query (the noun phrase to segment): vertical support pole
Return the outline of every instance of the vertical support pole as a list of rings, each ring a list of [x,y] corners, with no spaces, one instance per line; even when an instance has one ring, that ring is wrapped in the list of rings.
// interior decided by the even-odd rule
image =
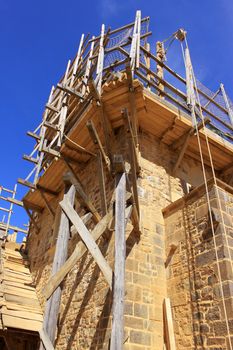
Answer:
[[[151,64],[150,60],[150,56],[146,54],[145,53],[145,58],[146,66],[149,70],[150,68],[150,62]],[[150,51],[150,44],[148,43],[146,43],[146,49],[149,53]],[[147,76],[148,81],[152,80],[151,79],[151,76],[149,72],[148,71]],[[150,90],[151,90],[150,85],[148,85],[147,89]]]
[[[101,200],[101,204],[102,214],[103,216],[107,214],[107,203],[106,198],[105,181],[103,165],[102,155],[100,150],[98,150],[98,156],[97,160],[98,164],[98,173],[100,189]]]
[[[60,223],[58,233],[55,253],[53,263],[51,275],[52,276],[62,267],[65,262],[67,258],[68,250],[68,243],[70,236],[69,220],[64,212],[61,212]],[[53,345],[55,340],[58,317],[60,306],[61,297],[62,291],[60,285],[46,302],[44,317],[43,328],[46,332]],[[66,185],[64,197],[68,199],[73,207],[75,196],[75,186]],[[44,350],[44,346],[41,342],[40,350]]]
[[[117,164],[120,168],[116,176],[116,191],[115,214],[115,257],[114,274],[113,309],[113,322],[112,327],[110,349],[113,350],[122,350],[124,341],[124,309],[125,287],[125,266],[126,250],[125,227],[125,213],[126,191],[126,177],[124,168],[123,163],[122,157],[119,157],[118,161],[122,161]]]
[[[68,109],[67,102],[68,97],[67,97],[65,93],[64,99],[62,102],[62,106],[60,114],[59,122],[59,126],[57,146],[60,147],[61,147],[64,131],[66,119]],[[67,66],[63,82],[64,86],[66,84],[68,77],[71,61],[69,59]]]
[[[71,79],[69,86],[72,87],[74,82],[75,76],[77,72],[77,70],[79,63],[81,55],[81,52],[84,40],[84,34],[82,34],[80,41],[78,50],[76,58],[74,63],[73,68]]]
[[[229,103],[229,101],[227,95],[225,91],[224,85],[221,82],[220,87],[223,97],[226,107],[227,111],[228,111],[228,115],[230,120],[231,125],[233,126],[233,112]]]
[[[44,124],[45,120],[46,121],[48,114],[48,109],[46,109],[44,115],[42,124],[40,132],[40,143],[38,151],[39,155],[38,163],[37,163],[35,176],[34,179],[34,184],[36,184],[41,169],[42,161],[43,163],[44,152],[42,151],[44,146],[46,146],[47,141],[45,139],[46,127]],[[51,103],[54,90],[54,86],[53,85],[49,96],[48,103],[49,104]]]
[[[92,66],[92,60],[90,58],[92,57],[94,48],[94,43],[95,43],[93,39],[96,37],[94,36],[93,35],[92,40],[93,40],[91,44],[89,55],[86,66],[84,77],[83,80],[82,93],[83,97],[85,93],[87,88],[87,84],[89,79],[91,66]]]
[[[102,88],[102,76],[103,72],[104,56],[104,42],[105,26],[106,25],[102,24],[101,31],[100,42],[99,47],[99,51],[97,64],[96,75],[96,82],[97,90],[100,96],[101,96]]]
[[[189,50],[187,46],[185,49],[185,61],[186,77],[186,81],[187,101],[187,105],[192,108],[191,109],[192,125],[195,126],[197,121],[196,122],[195,110],[196,98],[194,88],[193,73],[191,60]]]
[[[6,226],[6,235],[8,234],[8,230],[10,223],[12,213],[13,209],[13,204],[11,201],[9,212],[7,221]],[[15,184],[14,189],[12,194],[12,198],[14,199],[16,194],[17,188],[17,184]]]
[[[132,41],[130,51],[130,64],[132,77],[133,79],[134,75],[135,68],[139,68],[140,54],[140,41],[141,21],[141,11],[136,11],[136,14],[134,27]]]
[[[165,52],[163,43],[158,41],[156,44],[156,57],[162,62],[164,62],[165,58]],[[157,62],[157,75],[159,78],[164,79],[164,71],[163,67],[159,64]],[[159,79],[158,84],[158,86],[160,90],[164,91],[164,85]],[[158,94],[159,96],[163,96],[163,95],[159,90]]]

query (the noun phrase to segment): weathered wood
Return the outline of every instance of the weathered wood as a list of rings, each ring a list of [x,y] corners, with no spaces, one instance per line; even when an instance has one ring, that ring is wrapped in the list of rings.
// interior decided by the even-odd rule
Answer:
[[[37,189],[42,190],[44,192],[56,197],[58,194],[59,193],[53,190],[43,186],[39,184],[36,185]]]
[[[136,172],[138,175],[140,171],[140,167],[138,157],[138,147],[136,143],[135,142],[133,132],[131,125],[130,120],[127,109],[123,109],[122,113],[123,119],[124,117],[124,122],[126,130],[126,134],[128,139],[128,143],[132,143],[132,155],[134,158],[134,160],[136,168]]]
[[[93,216],[91,212],[86,213],[84,216],[81,217],[81,218],[84,224],[88,223],[88,222],[92,217]],[[72,237],[76,234],[77,234],[77,230],[76,230],[74,225],[72,225],[70,230],[71,234],[71,238]]]
[[[83,256],[87,249],[85,245],[81,240],[76,246],[72,254],[71,255],[61,268],[55,275],[51,277],[44,289],[43,294],[45,295],[46,299],[48,299],[54,291],[60,284],[66,276],[71,270],[75,265],[79,259]],[[111,220],[113,216],[113,211],[112,209],[109,213],[104,216],[101,220],[95,227],[91,233],[92,237],[95,241],[99,239],[102,234],[104,233],[107,228],[109,223]],[[74,232],[77,232],[76,228]]]
[[[100,190],[101,203],[102,215],[105,215],[107,212],[107,203],[106,196],[105,181],[103,165],[102,159],[102,155],[100,151],[98,151],[98,156],[97,160],[98,164],[98,174]]]
[[[196,132],[196,129],[201,130],[203,127],[203,122],[205,126],[206,125],[210,123],[210,119],[209,117],[205,117],[203,121],[202,120],[198,122],[196,127],[192,127],[186,132],[181,136],[180,135],[179,139],[174,141],[171,145],[171,146],[174,150],[180,147],[184,142],[188,134],[190,135],[190,137],[194,136]]]
[[[0,196],[0,199],[6,201],[17,205],[23,207],[23,202],[14,198],[10,197],[6,197]]]
[[[22,185],[23,185],[32,189],[36,189],[36,186],[32,183],[23,179],[19,178],[18,177],[17,182]]]
[[[156,41],[156,48],[157,66],[157,74],[159,78],[159,82],[158,87],[160,90],[158,91],[158,95],[161,96],[163,96],[163,93],[160,91],[164,91],[164,86],[162,82],[161,81],[164,77],[164,72],[163,67],[160,63],[159,65],[160,60],[163,63],[165,60],[165,54],[164,45],[162,42],[158,41],[157,43]]]
[[[82,201],[84,204],[93,215],[93,218],[96,223],[100,221],[101,218],[99,214],[94,206],[91,202],[88,196],[83,189],[82,185],[81,185],[80,181],[72,168],[69,163],[64,160],[66,165],[69,169],[70,170],[67,174],[66,172],[66,180],[73,184],[75,187],[77,194],[81,197]]]
[[[177,248],[177,245],[175,244],[171,244],[170,247],[170,249],[167,257],[165,263],[165,267],[166,269],[169,264]]]
[[[178,159],[177,159],[175,164],[172,170],[172,173],[175,174],[178,168],[179,167],[184,155],[186,150],[188,146],[189,141],[191,137],[189,133],[186,136],[186,138],[182,147],[179,154]]]
[[[38,163],[38,159],[36,158],[31,157],[27,155],[23,155],[23,159],[33,163],[36,164]]]
[[[137,215],[139,219],[140,208],[139,210],[139,202],[137,186],[137,175],[136,171],[135,152],[135,148],[131,137],[130,132],[128,128],[128,124],[127,120],[128,118],[128,114],[127,109],[124,109],[122,112],[122,117],[123,115],[126,130],[126,134],[128,142],[129,150],[129,154],[131,170],[132,185],[133,191],[133,198],[135,202],[134,204],[135,204],[137,211]]]
[[[90,120],[89,120],[86,125],[87,127],[94,144],[97,145],[98,145],[98,147],[101,152],[103,158],[108,170],[110,171],[110,161],[107,155],[106,154],[102,144],[99,137],[96,129],[92,121]]]
[[[46,350],[54,350],[53,344],[51,342],[48,335],[44,329],[41,329],[39,332],[40,338],[42,342],[45,349]]]
[[[57,84],[57,87],[65,92],[66,92],[71,95],[79,99],[83,100],[83,98],[82,94],[78,92],[73,88],[66,86],[62,84]]]
[[[24,204],[24,208],[28,215],[35,228],[37,234],[39,233],[40,229],[32,214],[31,214],[29,209],[26,204],[25,202]]]
[[[169,298],[165,298],[164,301],[163,307],[164,313],[164,321],[165,341],[167,350],[176,350],[176,347],[174,333],[173,324],[171,307],[170,300]]]
[[[8,229],[18,232],[22,232],[23,233],[28,234],[28,230],[26,230],[16,226],[8,225]],[[0,223],[0,229],[5,229],[7,228],[7,224],[3,223]]]
[[[42,197],[49,212],[53,217],[55,217],[55,213],[48,200],[45,195],[43,190],[40,190],[41,197]]]
[[[60,223],[58,231],[56,248],[53,262],[52,271],[52,276],[63,266],[67,258],[68,250],[68,243],[70,235],[69,220],[63,211],[61,213]],[[49,339],[51,340],[52,344],[54,344],[59,311],[60,306],[61,294],[61,287],[58,287],[54,292],[51,297],[47,300],[45,308],[44,317],[43,328],[48,334]],[[75,187],[72,185],[68,190],[66,187],[66,193],[63,198],[73,205],[75,196]],[[40,349],[41,350],[45,349],[41,342]]]
[[[205,122],[201,121],[200,121],[194,129],[194,127],[188,132],[184,135],[184,141],[184,142],[181,148],[179,155],[175,164],[172,171],[173,173],[174,174],[175,174],[184,156],[185,152],[187,148],[191,137],[195,134],[197,128],[197,130],[200,130],[205,125],[209,123],[210,122],[209,118],[207,118],[203,121]],[[178,141],[183,140],[183,138],[182,138]]]
[[[27,135],[37,140],[38,142],[40,140],[40,136],[35,133],[31,132],[32,131],[27,131]]]
[[[109,119],[106,114],[105,107],[104,109],[104,104],[93,80],[92,79],[89,83],[90,92],[92,93],[94,97],[97,101],[98,110],[100,111],[100,118],[102,126],[102,129],[104,133],[105,147],[107,154],[107,156],[111,158],[111,145],[110,147],[111,142],[111,138],[114,137],[113,130]]]
[[[113,303],[113,320],[111,336],[111,341],[110,350],[119,350],[123,349],[124,335],[124,308],[125,286],[125,267],[126,249],[125,226],[125,211],[126,189],[126,178],[125,173],[121,174],[116,174],[116,193],[115,216],[115,252],[114,275],[114,280]]]
[[[80,236],[83,241],[99,267],[105,277],[107,282],[109,285],[110,289],[112,289],[112,271],[109,265],[103,256],[98,246],[95,242],[95,241],[91,235],[91,234],[82,221],[80,217],[66,198],[64,198],[60,203],[60,205],[65,213],[77,230]]]

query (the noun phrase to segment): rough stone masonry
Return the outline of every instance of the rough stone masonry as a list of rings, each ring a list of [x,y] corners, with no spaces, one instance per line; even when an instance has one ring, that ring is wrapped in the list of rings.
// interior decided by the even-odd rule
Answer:
[[[216,267],[212,238],[208,230],[208,214],[204,190],[191,192],[185,199],[180,179],[171,175],[171,170],[177,155],[173,153],[153,135],[141,131],[139,137],[141,156],[140,162],[141,170],[138,186],[141,214],[141,236],[133,230],[133,226],[129,222],[126,232],[127,254],[126,263],[126,286],[124,320],[125,324],[125,339],[124,348],[130,350],[141,350],[163,349],[164,340],[163,309],[164,298],[168,296],[171,300],[177,349],[227,349],[224,336],[226,332]],[[112,295],[102,274],[90,254],[86,253],[70,272],[64,281],[55,348],[59,350],[70,349],[108,349],[112,318],[111,313]],[[37,218],[40,226],[40,236],[31,230],[27,245],[33,277],[41,304],[45,303],[42,291],[49,279],[55,247],[60,208],[58,204],[63,195],[61,191],[59,198],[51,200],[50,204],[56,213],[55,221],[46,208]],[[215,209],[214,214],[217,221],[216,233],[225,299],[228,304],[232,303],[232,278],[230,267],[230,259],[225,248],[226,243],[221,226],[226,225],[230,245],[233,238],[232,222],[233,196],[221,189],[221,196],[227,196],[224,214],[224,224],[220,219]],[[100,210],[99,187],[98,180],[95,174],[97,170],[96,160],[92,159],[78,172],[83,184],[95,207]],[[98,240],[98,245],[112,268],[114,261],[114,235],[110,226],[108,231]],[[119,130],[115,152],[127,155],[125,142]],[[185,180],[185,167],[198,168],[197,164],[189,159],[185,159],[180,170],[182,176]],[[112,195],[113,181],[105,172],[108,204]],[[71,254],[79,238],[77,234],[70,239],[69,254]],[[171,245],[177,246],[170,262],[166,265]],[[216,209],[215,187],[211,191],[211,206]],[[78,201],[75,208],[82,214]],[[188,181],[192,183],[190,172]]]

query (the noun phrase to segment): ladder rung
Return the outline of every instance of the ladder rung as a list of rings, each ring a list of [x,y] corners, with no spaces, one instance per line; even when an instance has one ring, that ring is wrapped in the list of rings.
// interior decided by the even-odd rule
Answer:
[[[11,212],[11,210],[6,208],[0,207],[0,210],[7,212]]]
[[[56,125],[54,125],[50,123],[45,121],[44,123],[44,127],[45,125],[46,127],[54,130],[57,131],[59,130],[59,127]]]
[[[23,155],[23,159],[31,162],[37,164],[38,163],[38,159],[31,157],[27,155]]]
[[[46,108],[50,110],[51,111],[58,113],[59,111],[59,109],[49,104],[46,104]]]
[[[33,189],[36,189],[36,186],[32,183],[23,179],[19,178],[17,180],[18,183]]]
[[[43,152],[51,155],[56,157],[60,157],[60,152],[57,151],[53,149],[48,147],[44,147],[42,150]]]
[[[27,131],[27,135],[34,138],[38,140],[40,140],[40,136],[35,133],[31,132],[32,131]]]

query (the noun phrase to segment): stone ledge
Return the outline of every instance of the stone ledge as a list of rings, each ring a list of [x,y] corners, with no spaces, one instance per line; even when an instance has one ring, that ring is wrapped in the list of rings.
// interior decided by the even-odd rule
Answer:
[[[178,210],[184,208],[186,204],[190,204],[197,200],[198,199],[203,195],[206,193],[205,186],[204,182],[203,184],[199,186],[183,197],[170,204],[162,210],[162,213],[164,217],[165,218],[169,216]],[[230,186],[222,181],[223,180],[216,179],[217,186],[227,192],[233,195],[233,187]],[[209,193],[215,184],[215,182],[213,178],[212,178],[207,181],[207,182]]]

